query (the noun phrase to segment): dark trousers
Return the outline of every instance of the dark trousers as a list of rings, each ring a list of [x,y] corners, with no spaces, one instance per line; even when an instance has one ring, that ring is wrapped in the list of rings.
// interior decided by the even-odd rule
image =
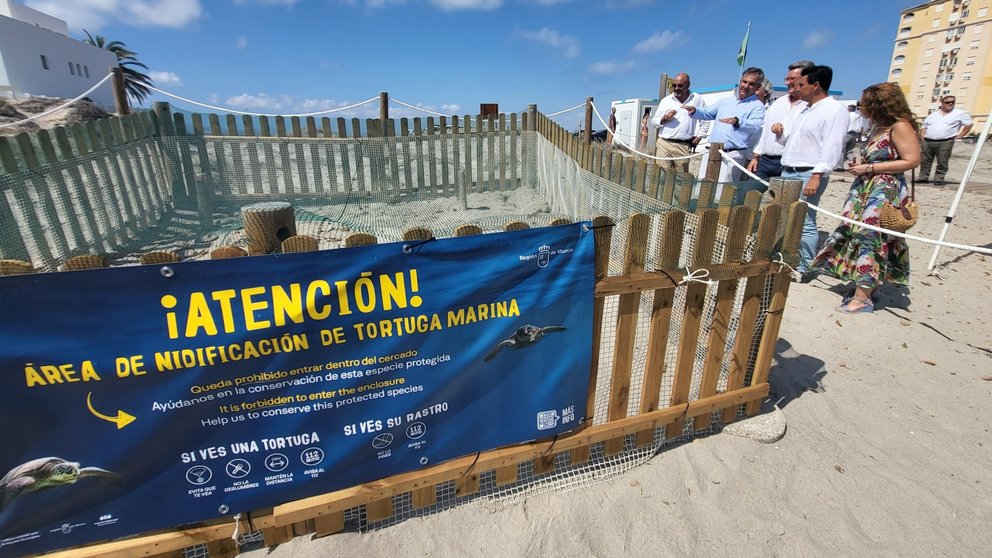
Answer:
[[[782,171],[781,161],[780,157],[772,158],[765,155],[761,155],[758,161],[758,165],[754,174],[762,179],[766,181],[773,177],[780,176]],[[764,193],[768,189],[765,185],[745,175],[742,176],[743,181],[737,185],[734,201],[734,205],[742,205],[748,192],[753,191]]]
[[[922,159],[919,176],[920,180],[929,180],[931,167],[935,157],[937,162],[934,178],[934,182],[943,182],[948,168],[948,164],[952,151],[954,143],[953,139],[941,141],[929,141],[924,139],[922,143],[921,150]]]

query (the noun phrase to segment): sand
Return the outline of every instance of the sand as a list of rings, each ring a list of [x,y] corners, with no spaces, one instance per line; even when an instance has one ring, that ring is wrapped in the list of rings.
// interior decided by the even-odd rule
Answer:
[[[874,315],[846,315],[834,309],[849,287],[830,277],[792,286],[770,377],[772,394],[765,408],[778,404],[788,424],[785,437],[768,445],[722,432],[665,449],[645,464],[615,479],[565,492],[530,496],[514,502],[476,501],[369,533],[346,532],[319,539],[303,536],[281,545],[243,553],[250,558],[316,557],[352,554],[358,549],[365,556],[768,556],[875,555],[898,556],[975,556],[988,554],[988,521],[992,514],[992,437],[989,418],[992,405],[992,257],[944,248],[936,276],[926,273],[933,246],[912,241],[910,247],[914,269],[909,289],[887,289]],[[988,224],[992,218],[992,165],[987,154],[972,179],[978,183],[965,194],[947,240],[971,245],[992,246]],[[936,239],[954,195],[954,187],[918,186],[923,217],[912,234]],[[839,212],[850,180],[836,175],[822,200],[823,207]],[[958,145],[948,178],[960,179],[973,146]],[[830,231],[837,223],[821,217],[820,231]]]

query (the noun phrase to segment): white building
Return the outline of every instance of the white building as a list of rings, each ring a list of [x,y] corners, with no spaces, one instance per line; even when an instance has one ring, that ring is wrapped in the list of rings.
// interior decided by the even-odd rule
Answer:
[[[9,0],[0,0],[0,97],[41,96],[74,98],[86,91],[106,76],[110,67],[118,64],[115,54],[82,42],[68,36],[68,26],[66,22]],[[110,80],[88,96],[95,103],[112,109],[115,104]]]

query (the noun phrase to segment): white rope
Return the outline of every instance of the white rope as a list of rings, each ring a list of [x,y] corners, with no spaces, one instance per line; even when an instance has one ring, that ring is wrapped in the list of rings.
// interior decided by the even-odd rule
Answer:
[[[688,267],[686,267],[686,274],[678,284],[679,286],[693,282],[704,283],[702,284],[713,285],[717,282],[706,278],[709,276],[709,269],[698,269],[693,271]]]
[[[108,73],[107,75],[88,90],[84,92],[75,98],[63,104],[38,114],[31,116],[19,121],[0,125],[0,128],[10,127],[22,124],[56,112],[83,99],[102,85],[114,74]]]
[[[240,523],[241,513],[239,513],[234,516],[235,524],[235,528],[231,538],[237,543],[240,532]]]
[[[401,101],[393,97],[389,97],[389,100],[403,106],[416,110],[441,117],[445,117],[450,115],[448,115],[436,112],[420,107],[408,104]]]
[[[615,133],[613,133],[613,141],[623,146],[634,153],[635,153],[646,158],[661,161],[670,161],[686,159],[690,159],[695,157],[699,157],[706,154],[708,152],[704,151],[686,156],[674,157],[660,157],[639,151],[632,146],[628,145]],[[600,122],[607,128],[608,126],[594,105],[593,106],[593,110]]]
[[[750,172],[748,169],[741,165],[735,160],[727,153],[721,150],[720,153],[722,159],[730,162],[739,169],[755,180],[768,187],[769,182],[762,179],[756,175]]]
[[[544,116],[551,117],[556,116],[562,114],[582,108],[587,104],[584,102],[580,104],[570,108],[566,109],[553,113]]]
[[[783,268],[788,268],[792,272],[798,274],[798,271],[786,262],[785,263],[784,257],[781,252],[777,252],[775,258],[772,263],[779,265],[778,273],[782,272]]]
[[[273,116],[296,117],[303,117],[314,116],[348,110],[375,101],[379,99],[379,96],[344,107],[309,113],[293,114],[284,115],[269,113],[258,113],[238,110],[210,105],[185,98],[149,85],[148,88],[159,93],[193,105],[204,107],[214,111],[253,116]]]
[[[818,212],[834,218],[846,223],[879,232],[884,234],[934,245],[992,255],[992,249],[981,247],[954,243],[926,238],[894,231],[857,221],[832,212],[807,202],[808,207]],[[721,151],[721,155],[723,159],[729,161],[759,182],[767,186],[769,183],[763,180],[749,172],[732,158]]]

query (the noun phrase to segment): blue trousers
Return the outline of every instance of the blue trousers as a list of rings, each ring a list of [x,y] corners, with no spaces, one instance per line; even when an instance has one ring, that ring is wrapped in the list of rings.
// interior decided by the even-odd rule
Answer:
[[[805,218],[799,251],[800,259],[796,270],[800,273],[808,272],[810,263],[817,252],[819,240],[819,234],[816,222],[816,211],[809,207]],[[823,173],[817,190],[813,195],[807,196],[804,192],[800,192],[800,199],[810,204],[819,206],[820,199],[829,181],[829,175]],[[802,180],[804,189],[811,176],[813,171],[808,171],[793,173],[783,172],[781,177]]]

